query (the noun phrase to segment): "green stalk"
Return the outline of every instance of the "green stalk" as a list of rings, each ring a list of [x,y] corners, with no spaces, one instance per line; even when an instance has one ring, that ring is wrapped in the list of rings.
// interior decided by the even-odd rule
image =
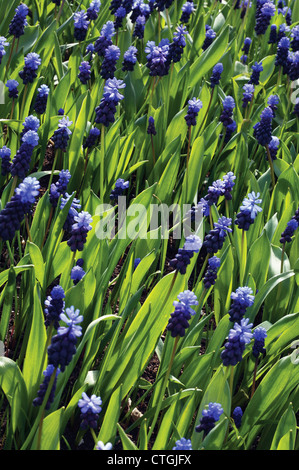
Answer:
[[[242,229],[241,249],[241,253],[240,272],[240,285],[243,286],[245,271],[247,259],[247,247],[245,247],[246,235],[245,231],[246,230]]]
[[[104,201],[104,168],[105,148],[105,128],[104,124],[102,124],[101,129],[101,157],[100,176],[100,196],[103,203]]]
[[[271,174],[272,187],[272,191],[274,189],[275,185],[275,176],[273,163],[270,152],[268,144],[266,145],[267,157],[269,162]]]

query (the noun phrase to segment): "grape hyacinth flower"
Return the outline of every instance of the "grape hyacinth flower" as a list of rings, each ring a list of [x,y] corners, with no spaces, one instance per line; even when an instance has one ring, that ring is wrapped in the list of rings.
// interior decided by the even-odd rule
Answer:
[[[222,72],[223,72],[223,67],[222,63],[218,63],[214,66],[210,80],[210,86],[212,89],[217,85],[219,85]]]
[[[135,270],[141,261],[141,257],[140,259],[139,257],[135,259],[134,262],[134,270]]]
[[[248,83],[243,86],[244,93],[243,91],[242,106],[244,108],[246,108],[249,102],[250,103],[252,101],[254,93],[254,85]]]
[[[71,272],[71,276],[70,276],[73,281],[74,286],[75,285],[79,284],[78,283],[85,275],[86,274],[82,266],[77,262],[75,266],[72,268]]]
[[[224,192],[223,194],[226,200],[230,200],[232,199],[232,195],[231,193],[233,188],[235,184],[234,179],[235,181],[236,177],[232,171],[229,172],[223,176],[223,180]]]
[[[8,46],[9,46],[9,42],[7,42],[6,38],[2,36],[0,36],[0,65],[2,60],[2,59],[6,53],[5,47]]]
[[[11,149],[5,146],[5,145],[0,149],[1,167],[1,175],[4,176],[8,175],[10,173],[11,169]]]
[[[277,42],[279,42],[282,37],[286,37],[286,33],[289,33],[290,29],[285,23],[279,26],[279,28],[277,36]]]
[[[87,61],[82,61],[79,67],[79,72],[78,77],[82,84],[87,84],[88,82],[91,78],[91,66],[89,62]]]
[[[50,295],[46,297],[45,304],[45,310],[44,308],[45,316],[45,326],[48,327],[52,324],[56,331],[59,327],[60,314],[64,312],[65,304],[64,300],[65,296],[64,290],[59,284],[51,289]]]
[[[279,67],[282,67],[283,73],[285,75],[288,71],[288,57],[290,46],[290,42],[289,38],[285,37],[283,37],[279,42],[277,47],[277,51],[275,61],[275,65]]]
[[[195,427],[195,431],[198,432],[204,431],[204,438],[214,427],[216,422],[219,421],[221,414],[222,416],[223,410],[221,404],[217,403],[210,402],[207,408],[205,408],[202,412],[202,416],[200,419],[200,423],[199,425]]]
[[[19,84],[16,80],[12,79],[11,79],[7,81],[6,86],[7,87],[9,92],[8,94],[9,98],[16,99],[18,98],[18,91],[17,86],[18,88]]]
[[[114,36],[115,32],[114,23],[111,21],[107,21],[109,22],[105,23],[101,31],[99,38],[95,41],[94,48],[95,52],[100,56],[98,57],[104,57],[106,49],[113,44],[112,41],[112,37]]]
[[[189,22],[192,14],[195,10],[194,4],[193,1],[188,1],[184,3],[181,10],[182,10],[182,13],[180,18],[180,22],[185,24]]]
[[[86,13],[88,21],[89,20],[97,20],[101,5],[101,1],[99,0],[93,0],[90,4],[88,8]]]
[[[86,149],[86,148],[90,149],[97,145],[100,135],[100,130],[95,127],[91,129],[83,145],[83,148]]]
[[[289,53],[288,60],[289,60],[288,75],[291,81],[296,81],[299,77],[299,51],[298,51],[294,53],[293,52]]]
[[[20,137],[22,138],[29,130],[36,132],[37,132],[40,126],[40,120],[36,117],[32,115],[26,117],[23,124],[22,124],[24,128],[21,133]]]
[[[88,18],[87,14],[85,10],[81,10],[81,11],[74,13],[74,38],[78,41],[84,41],[86,38],[87,32],[90,22]]]
[[[39,88],[38,89],[38,93],[35,101],[34,108],[37,114],[44,114],[46,111],[46,109],[48,97],[50,90],[48,86],[44,84]]]
[[[61,170],[59,174],[59,178],[57,182],[51,184],[50,189],[49,197],[51,205],[55,208],[57,205],[60,196],[64,196],[66,192],[68,183],[69,183],[71,176],[69,170]]]
[[[242,0],[241,5],[240,3],[241,14],[240,12],[240,17],[242,20],[245,16],[247,10],[252,7],[252,2],[248,0]]]
[[[185,274],[187,266],[190,264],[190,261],[194,254],[194,253],[198,253],[202,245],[201,239],[195,235],[191,235],[186,238],[183,248],[179,248],[178,252],[173,259],[169,261],[170,266],[181,274]]]
[[[203,198],[206,200],[210,207],[214,204],[217,204],[219,197],[223,195],[224,193],[224,182],[219,179],[215,181],[208,188],[208,190],[207,195]]]
[[[13,177],[17,177],[23,180],[29,170],[30,166],[31,159],[33,152],[34,148],[37,146],[39,139],[37,132],[30,130],[24,134],[22,138],[22,143],[15,156],[13,159],[11,169],[11,173]]]
[[[277,30],[277,26],[274,24],[272,24],[270,28],[270,32],[269,37],[268,44],[276,44],[278,40]]]
[[[249,193],[247,197],[244,199],[242,204],[240,208],[240,212],[237,214],[235,222],[239,229],[244,229],[242,230],[248,231],[251,224],[253,224],[258,212],[262,212],[262,208],[257,204],[261,204],[262,200],[259,199],[260,193],[255,194],[254,190],[253,192]]]
[[[270,95],[267,102],[268,106],[271,108],[273,115],[274,118],[275,116],[275,111],[277,110],[277,106],[279,103],[279,96],[277,95]]]
[[[197,299],[197,297],[193,292],[189,290],[185,290],[178,295],[178,300],[180,301],[174,301],[173,304],[175,307],[180,304],[183,304],[190,314],[192,316],[196,314],[195,310],[190,307],[192,305],[198,305],[199,303]]]
[[[202,48],[204,52],[212,43],[216,37],[216,33],[211,27],[207,27],[209,28],[206,28],[205,39]]]
[[[64,113],[64,109],[63,108],[59,108],[58,113],[58,115],[62,115],[63,117]]]
[[[278,149],[279,145],[280,142],[278,137],[274,136],[273,135],[269,144],[268,147],[270,154],[272,160],[276,160],[277,156]],[[267,159],[267,154],[266,157]]]
[[[244,53],[241,57],[240,59],[242,63],[246,63],[247,61],[248,56],[250,48],[251,42],[252,44],[252,39],[248,37],[247,36],[244,40],[244,44],[242,50]]]
[[[209,289],[211,286],[215,284],[217,277],[218,268],[220,267],[221,262],[220,258],[214,256],[208,259],[208,268],[206,272],[204,277],[203,282],[205,289]]]
[[[78,402],[78,406],[81,412],[80,417],[81,421],[80,426],[81,429],[86,430],[89,428],[96,429],[97,425],[98,418],[102,408],[101,409],[102,402],[101,398],[93,394],[89,397],[85,392],[82,392],[82,398]]]
[[[256,18],[256,20],[255,31],[257,35],[261,35],[265,34],[267,29],[270,24],[271,19],[275,14],[276,8],[274,4],[270,2],[265,2],[267,3],[264,3],[259,12]]]
[[[238,430],[241,426],[242,422],[243,412],[241,408],[242,407],[236,406],[238,407],[234,408],[232,415],[232,417],[234,421],[235,425],[237,428]]]
[[[66,152],[66,150],[70,136],[72,133],[69,128],[73,123],[73,122],[69,120],[69,117],[63,117],[60,121],[59,119],[58,129],[54,131],[54,134],[52,138],[54,145],[56,149],[60,149],[64,152]]]
[[[89,213],[84,210],[74,217],[74,222],[75,222],[72,226],[71,234],[70,238],[67,242],[68,245],[73,252],[78,251],[83,251],[84,245],[86,243],[87,233],[92,229],[91,222],[92,224],[92,219]]]
[[[68,364],[70,363],[76,351],[76,346],[77,340],[82,334],[82,327],[78,325],[83,321],[83,317],[80,313],[79,309],[75,309],[73,305],[69,308],[66,308],[65,313],[60,314],[60,320],[64,322],[68,326],[60,326],[57,331],[56,335],[52,337],[50,346],[48,348],[48,363],[53,365],[56,368],[60,367],[60,370],[63,372]]]
[[[223,216],[218,219],[218,222],[214,224],[214,227],[205,237],[203,244],[208,253],[214,254],[218,252],[223,246],[227,233],[232,232],[232,230],[230,227],[232,220]]]
[[[232,124],[233,120],[232,118],[233,112],[235,105],[234,99],[230,96],[227,96],[223,101],[223,109],[222,113],[220,117],[220,120],[223,124],[226,127],[231,124]]]
[[[123,193],[129,186],[129,181],[125,181],[124,179],[120,178],[115,182],[115,186],[114,188],[111,192],[110,197],[111,200],[117,200],[119,196],[123,195]]]
[[[178,26],[175,31],[173,37],[173,41],[170,45],[169,48],[169,52],[170,60],[171,60],[175,63],[179,62],[181,59],[186,43],[185,35],[189,34],[188,33],[185,26]]]
[[[20,78],[23,80],[23,84],[26,85],[29,83],[33,83],[34,79],[38,76],[36,72],[38,68],[41,64],[41,59],[39,55],[39,54],[33,52],[33,53],[26,54],[28,55],[24,58],[25,65],[23,69],[19,73]]]
[[[108,78],[112,79],[116,70],[116,64],[120,57],[120,50],[118,46],[113,45],[109,46],[108,46],[105,52],[104,59],[101,67],[100,74],[104,79],[108,79]]]
[[[190,439],[187,439],[183,437],[181,439],[176,441],[175,445],[172,449],[172,450],[176,450],[180,451],[185,450],[192,450],[192,444]]]
[[[237,288],[236,292],[231,292],[231,299],[232,301],[229,312],[229,320],[234,323],[240,323],[242,319],[245,315],[247,308],[253,305],[254,299],[253,292],[251,288],[244,286],[246,287],[241,287]]]
[[[151,116],[150,116],[148,121],[147,134],[152,135],[156,135],[157,133],[155,126],[155,122],[153,117]]]
[[[60,368],[56,368],[51,364],[49,364],[46,369],[43,373],[44,377],[44,380],[40,386],[40,387],[38,391],[37,396],[33,401],[33,406],[41,406],[43,402],[46,395],[51,378],[55,372],[55,378],[50,392],[49,397],[45,406],[45,409],[48,410],[50,409],[52,402],[53,404],[56,388],[57,382],[57,378],[60,372]]]
[[[17,39],[24,34],[24,29],[28,24],[26,17],[28,15],[29,11],[28,6],[22,3],[15,9],[15,14],[9,26],[9,35],[13,36]]]
[[[126,16],[126,9],[122,6],[121,6],[116,10],[115,15],[115,19],[114,24],[115,30],[117,30],[122,27],[123,20]]]
[[[20,226],[25,216],[30,211],[31,207],[39,193],[40,185],[39,181],[34,177],[27,177],[16,189],[14,194],[10,200],[0,212],[0,233],[3,241],[11,241],[14,237],[16,231],[20,229]]]
[[[259,85],[260,75],[260,74],[263,70],[263,66],[262,63],[255,62],[255,63],[252,67],[252,73],[250,79],[248,83],[250,84]]]
[[[71,232],[74,221],[75,216],[78,216],[78,212],[81,208],[80,200],[76,198],[73,198],[69,210],[66,220],[64,224],[63,229],[67,232]],[[63,198],[62,196],[61,201],[60,209],[62,210],[65,206],[74,193],[71,195],[67,193],[65,193]]]
[[[167,75],[169,71],[170,64],[169,55],[169,44],[165,43],[160,43],[157,47],[153,42],[149,41],[145,49],[147,61],[146,66],[149,70],[149,76],[157,76],[161,77]]]
[[[188,110],[186,116],[184,117],[188,127],[195,126],[197,122],[196,121],[198,114],[203,105],[202,104],[201,100],[198,99],[194,97],[194,98],[188,101]]]
[[[270,107],[266,107],[262,112],[260,116],[260,121],[256,124],[253,127],[254,130],[253,135],[261,146],[266,146],[270,143],[272,136],[272,125],[273,113],[271,108]]]
[[[98,441],[95,448],[97,450],[112,450],[113,446],[112,447],[112,443],[109,442],[105,444],[101,441]]]
[[[124,54],[122,65],[122,70],[125,71],[133,71],[134,69],[134,67],[137,61],[137,48],[134,46],[130,46],[126,52]]]
[[[292,30],[290,35],[292,39],[291,38],[291,42],[290,46],[292,51],[295,52],[299,50],[299,25],[296,25]]]
[[[133,37],[136,37],[140,39],[143,39],[144,37],[145,26],[146,20],[145,16],[141,15],[139,15],[136,20],[133,33]]]
[[[117,10],[121,5],[122,4],[122,0],[111,0],[111,1],[109,8],[110,11],[112,12],[110,13],[114,15]]]
[[[292,238],[294,234],[294,233],[298,227],[298,221],[294,217],[290,220],[289,220],[285,229],[281,234],[280,243],[284,244],[287,242],[292,242]]]
[[[296,98],[296,99],[293,112],[296,116],[297,118],[299,115],[299,98]]]
[[[119,91],[119,89],[125,88],[126,84],[122,80],[118,80],[114,77],[113,79],[108,79],[105,84],[104,89],[103,98],[102,98],[99,106],[95,108],[96,115],[95,122],[103,124],[107,128],[111,122],[112,124],[115,120],[116,106],[124,97]]]
[[[239,362],[241,362],[244,350],[245,350],[246,344],[250,343],[253,336],[251,329],[254,324],[250,323],[248,318],[243,318],[240,323],[235,323],[233,328],[230,330],[227,341],[225,344],[224,350],[221,353],[221,358],[224,366],[235,366]]]
[[[178,337],[182,337],[185,335],[185,331],[189,326],[189,322],[188,322],[191,318],[189,311],[184,304],[178,302],[173,313],[172,312],[167,325],[166,330],[171,332],[171,336],[174,338]]]
[[[144,3],[143,0],[135,0],[132,7],[132,11],[130,17],[131,22],[134,23],[136,22],[139,16],[143,16],[146,21],[149,17],[151,12],[150,10],[150,6],[149,5]]]
[[[254,329],[253,334],[254,342],[252,352],[253,356],[257,358],[258,357],[260,353],[265,354],[266,352],[264,347],[265,343],[265,340],[267,336],[267,332],[265,328],[261,327],[258,327]]]

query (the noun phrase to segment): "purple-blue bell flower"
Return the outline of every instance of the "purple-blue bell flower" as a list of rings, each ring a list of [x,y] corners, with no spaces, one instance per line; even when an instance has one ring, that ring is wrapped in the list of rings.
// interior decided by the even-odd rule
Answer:
[[[91,66],[89,62],[87,61],[82,61],[79,67],[79,72],[78,77],[82,84],[87,84],[88,82],[91,78]]]
[[[46,297],[45,304],[45,310],[44,308],[45,316],[45,326],[47,327],[53,324],[53,327],[57,330],[59,327],[60,314],[64,312],[65,304],[64,300],[65,296],[64,289],[60,285],[56,285],[51,291],[50,295]]]
[[[186,122],[188,127],[197,125],[196,124],[196,119],[201,108],[202,108],[202,104],[201,100],[198,99],[194,97],[194,98],[188,101],[188,110],[185,119]]]
[[[251,329],[252,329],[253,324],[249,323],[249,319],[242,318],[240,323],[235,323],[233,328],[230,330],[227,341],[225,344],[224,349],[221,353],[221,358],[224,366],[235,366],[237,363],[242,361],[243,352],[244,352],[246,344],[250,343],[253,336]]]
[[[9,34],[13,36],[18,39],[18,38],[24,34],[24,29],[28,24],[26,17],[29,13],[29,9],[27,5],[26,5],[22,3],[15,9],[15,14],[12,20],[9,25]]]
[[[252,73],[250,79],[248,83],[250,84],[259,85],[260,75],[260,74],[263,70],[263,68],[262,63],[255,62],[255,63],[252,67]]]
[[[43,373],[44,377],[44,379],[37,393],[37,397],[33,400],[33,406],[41,406],[43,402],[46,395],[51,378],[55,371],[55,378],[50,392],[49,397],[45,406],[45,409],[48,410],[50,409],[52,402],[53,404],[56,388],[57,382],[57,378],[60,372],[60,368],[56,368],[51,364],[49,364],[46,369]]]
[[[262,112],[260,116],[260,121],[256,124],[253,127],[254,130],[253,135],[257,140],[260,145],[265,146],[269,144],[271,140],[272,136],[272,125],[273,113],[271,108],[270,107],[266,107]]]
[[[27,85],[28,83],[32,83],[37,76],[36,72],[38,68],[41,64],[41,59],[39,55],[39,54],[33,52],[26,55],[24,59],[25,65],[23,69],[19,73],[19,75],[22,80],[24,85]]]
[[[8,94],[9,98],[15,99],[18,98],[18,89],[19,84],[16,80],[12,79],[11,79],[7,81],[6,86],[8,88],[9,92]]]
[[[101,1],[99,0],[92,0],[88,8],[86,13],[88,21],[89,20],[97,20],[101,5]]]
[[[183,437],[181,439],[176,441],[175,446],[171,449],[174,450],[182,451],[185,450],[192,450],[192,444],[190,439],[187,439]]]
[[[1,167],[1,175],[4,176],[5,176],[10,173],[11,169],[11,149],[5,146],[5,145],[0,149]]]
[[[185,24],[188,23],[192,14],[195,10],[194,4],[193,1],[188,1],[184,3],[181,10],[182,12],[180,19],[180,22]]]
[[[69,240],[67,242],[68,245],[73,252],[78,251],[82,251],[86,242],[88,232],[92,229],[91,222],[92,224],[92,219],[89,213],[84,210],[74,217],[74,223],[71,231]]]
[[[105,79],[112,79],[116,70],[116,64],[120,57],[120,49],[117,47],[119,46],[111,45],[106,49],[100,72],[100,75]]]
[[[252,352],[254,357],[258,357],[260,353],[264,355],[266,351],[264,347],[265,343],[265,340],[267,336],[267,332],[265,328],[261,327],[258,327],[254,329],[253,334],[254,342]]]
[[[87,32],[90,22],[88,18],[87,14],[85,10],[81,10],[81,11],[74,13],[74,38],[78,41],[84,41],[86,38]]]
[[[210,80],[210,85],[212,89],[217,85],[219,85],[222,72],[223,72],[223,67],[222,63],[218,63],[214,66]]]
[[[252,101],[254,93],[254,85],[248,83],[243,86],[243,90],[242,107],[247,107],[248,103],[250,103]]]
[[[204,438],[214,427],[216,422],[219,421],[221,414],[222,416],[223,410],[222,406],[218,403],[210,402],[207,408],[203,409],[202,413],[202,417],[200,419],[200,423],[199,425],[195,427],[195,431],[198,432],[204,431]]]
[[[134,67],[137,61],[137,48],[134,46],[130,46],[127,51],[125,51],[122,64],[122,70],[125,71],[133,71],[134,69]]]
[[[44,114],[46,111],[48,97],[50,90],[48,86],[44,84],[38,88],[38,93],[35,101],[34,108],[37,114]]]

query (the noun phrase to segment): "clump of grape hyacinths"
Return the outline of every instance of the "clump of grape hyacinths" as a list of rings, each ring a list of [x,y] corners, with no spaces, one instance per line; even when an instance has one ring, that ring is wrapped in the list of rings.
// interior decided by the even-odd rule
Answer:
[[[45,315],[45,326],[48,327],[51,325],[57,330],[59,326],[60,315],[64,312],[65,304],[64,300],[65,296],[64,290],[59,284],[51,289],[50,295],[46,297],[45,303],[45,307],[44,311]]]
[[[19,84],[18,81],[14,80],[15,79],[11,79],[7,81],[6,86],[8,89],[8,94],[9,98],[16,99],[17,99],[19,94],[18,89]]]
[[[221,262],[220,258],[214,256],[208,259],[208,268],[206,272],[204,277],[203,282],[205,289],[209,289],[211,286],[215,284],[217,277],[217,273],[220,266]]]
[[[247,309],[248,308],[253,305],[254,301],[254,297],[252,289],[246,286],[237,288],[236,292],[231,292],[231,299],[232,301],[229,312],[229,320],[234,323],[240,323],[242,318],[244,317]]]
[[[90,428],[96,429],[97,425],[98,418],[102,408],[101,409],[102,402],[101,398],[93,394],[89,397],[85,392],[82,392],[82,398],[78,402],[78,406],[80,409],[80,417],[81,421],[80,426],[81,429],[86,430]]]
[[[250,103],[252,101],[254,93],[254,85],[248,83],[243,86],[243,90],[242,107],[245,108],[247,107],[248,103]]]
[[[129,181],[125,181],[124,179],[120,178],[118,178],[115,183],[115,185],[110,194],[110,199],[113,200],[117,200],[119,196],[122,196],[125,190],[129,188]]]
[[[115,30],[113,21],[108,21],[102,28],[99,38],[96,40],[94,44],[94,48],[95,52],[100,56],[98,57],[104,57],[106,49],[113,44],[112,42],[112,38],[115,34]]]
[[[22,3],[15,9],[15,14],[9,26],[9,34],[13,36],[17,39],[24,34],[24,30],[25,28],[28,24],[26,17],[28,15],[29,11],[28,6]]]
[[[213,42],[216,37],[216,33],[210,26],[206,25],[206,29],[205,38],[204,42],[202,46],[203,51],[205,51]]]
[[[252,69],[252,71],[249,82],[247,83],[255,85],[259,85],[260,75],[260,74],[263,70],[263,66],[262,63],[255,62],[255,64],[251,67]]]
[[[22,80],[24,85],[26,85],[29,83],[33,83],[34,79],[38,76],[36,72],[38,68],[41,64],[41,59],[39,55],[39,54],[33,52],[26,55],[24,59],[25,65],[23,69],[19,73],[19,75]]]
[[[74,13],[74,38],[78,41],[84,41],[86,38],[87,33],[90,22],[88,18],[87,14],[85,10],[81,10],[81,11]]]
[[[214,228],[206,235],[203,243],[203,247],[207,250],[208,253],[213,254],[217,253],[223,246],[223,244],[228,233],[232,232],[232,229],[230,227],[232,220],[223,216],[218,219],[218,222],[214,224]]]
[[[72,133],[69,128],[73,123],[74,122],[70,121],[68,115],[67,117],[63,117],[60,121],[59,119],[58,129],[54,131],[54,134],[52,138],[55,148],[58,149],[63,150],[61,151],[66,152],[67,147],[70,136]]]
[[[114,77],[113,79],[108,79],[105,84],[104,89],[103,98],[102,98],[99,106],[95,110],[96,114],[95,121],[96,123],[100,123],[107,127],[115,121],[116,106],[124,97],[119,91],[119,89],[125,88],[125,84],[122,80],[118,80]]]
[[[189,264],[191,259],[194,255],[194,253],[198,253],[202,245],[202,241],[198,236],[194,235],[190,235],[190,236],[186,238],[183,248],[179,248],[177,253],[174,259],[170,260],[169,265],[174,269],[182,274],[186,274],[186,269]]]
[[[267,29],[270,24],[271,19],[275,14],[276,9],[274,4],[270,2],[267,2],[263,4],[263,5],[260,9],[256,19],[255,31],[257,35],[261,35],[265,34]]]
[[[258,327],[253,330],[254,345],[253,343],[252,353],[255,358],[258,358],[259,354],[263,354],[263,356],[266,352],[265,347],[264,349],[265,344],[265,340],[267,337],[267,332],[265,328],[261,327]]]
[[[137,48],[134,46],[130,46],[126,52],[124,54],[122,65],[122,70],[125,71],[133,71],[134,69],[134,67],[137,61]]]
[[[204,436],[204,437],[214,428],[216,423],[220,418],[223,413],[223,409],[221,405],[222,404],[211,402],[210,401],[207,408],[203,409],[202,414],[199,425],[195,427],[195,431],[198,432],[202,432],[203,430]]]
[[[30,167],[31,159],[33,152],[34,148],[37,146],[39,139],[37,132],[30,130],[23,135],[22,139],[22,143],[15,156],[13,159],[11,169],[11,173],[13,177],[17,177],[23,180],[28,172]]]
[[[192,14],[195,10],[194,4],[193,1],[188,1],[184,3],[181,10],[182,10],[182,13],[180,18],[180,22],[185,24],[189,22]]]
[[[246,345],[250,343],[253,336],[251,329],[252,329],[253,324],[249,323],[249,319],[242,318],[240,323],[235,323],[233,328],[229,332],[228,338],[221,355],[222,362],[224,366],[234,366],[241,362]]]
[[[35,101],[34,108],[37,114],[43,114],[46,112],[47,102],[50,90],[48,86],[44,84],[45,85],[40,85],[42,86],[38,88],[38,93]]]
[[[253,127],[254,130],[253,135],[261,146],[266,146],[270,143],[272,136],[272,125],[273,113],[271,108],[270,107],[266,107],[262,112],[260,116],[260,121],[256,124]]]
[[[44,379],[38,391],[37,396],[33,401],[33,406],[41,406],[44,400],[53,374],[55,374],[55,376],[51,390],[47,401],[45,405],[45,410],[49,410],[54,400],[57,382],[57,378],[60,372],[60,368],[55,368],[52,364],[48,364],[47,368],[43,373]]]
[[[59,178],[57,182],[56,183],[52,183],[50,187],[49,197],[51,205],[55,208],[57,205],[60,196],[64,196],[66,192],[67,188],[67,186],[71,177],[69,170],[64,170],[62,169],[59,174]]]
[[[76,265],[72,268],[71,273],[71,280],[72,280],[74,285],[77,285],[78,283],[85,275],[86,274],[83,268],[84,261],[81,257],[78,261],[77,259]]]
[[[83,211],[74,217],[74,223],[72,227],[69,240],[67,242],[68,245],[73,252],[78,251],[82,251],[86,242],[88,232],[92,229],[91,225],[92,221],[91,215],[86,211]]]
[[[10,200],[0,212],[0,233],[3,241],[12,241],[15,235],[16,231],[20,229],[21,224],[24,218],[30,211],[31,207],[39,193],[40,185],[39,181],[34,177],[27,177],[16,189],[14,194]]]
[[[171,449],[174,450],[182,451],[185,450],[192,450],[192,444],[190,439],[187,439],[183,437],[181,439],[176,441],[175,446]]]
[[[244,53],[241,57],[240,59],[243,64],[245,64],[247,61],[250,48],[251,42],[252,44],[252,39],[248,37],[247,36],[244,40],[244,44],[242,50]]]
[[[60,367],[60,370],[63,372],[72,359],[76,351],[76,344],[78,339],[82,334],[82,328],[79,324],[83,321],[83,317],[80,313],[79,309],[75,309],[73,305],[69,308],[66,308],[65,313],[60,314],[60,320],[67,324],[64,326],[59,326],[56,335],[52,337],[50,346],[48,348],[48,363],[53,365],[56,368]]]
[[[218,63],[214,66],[210,80],[210,86],[213,90],[216,85],[219,85],[222,72],[223,72],[223,67],[222,63]]]
[[[91,78],[91,66],[89,62],[87,61],[82,61],[79,67],[79,72],[78,77],[81,83],[86,85]]]
[[[101,5],[101,1],[99,0],[93,0],[90,4],[86,12],[87,18],[89,20],[97,20]]]
[[[101,66],[100,75],[105,79],[112,79],[116,70],[116,64],[120,57],[120,50],[118,46],[113,45],[109,46],[108,46],[105,52],[104,59]]]
[[[188,102],[188,108],[187,113],[184,117],[188,127],[193,126],[195,126],[197,122],[196,119],[201,108],[202,108],[202,104],[201,100],[194,97],[190,100]]]
[[[11,149],[5,146],[5,145],[0,149],[1,169],[1,175],[4,176],[8,175],[10,173],[11,169]]]
[[[258,205],[263,201],[259,199],[260,193],[256,194],[253,190],[253,192],[249,193],[247,197],[244,199],[239,212],[236,216],[235,223],[238,227],[240,229],[247,231],[249,230],[251,224],[253,224],[258,212],[262,212],[262,208]]]

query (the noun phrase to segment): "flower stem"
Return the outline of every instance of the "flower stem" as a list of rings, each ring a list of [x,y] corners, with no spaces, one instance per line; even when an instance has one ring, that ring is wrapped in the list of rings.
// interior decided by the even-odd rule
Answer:
[[[100,180],[100,194],[102,202],[104,201],[104,168],[105,148],[105,128],[104,124],[102,124],[101,129],[101,153]]]
[[[275,185],[275,176],[273,163],[270,152],[268,144],[266,146],[267,155],[270,167],[271,174],[272,186],[272,190],[274,189]]]

